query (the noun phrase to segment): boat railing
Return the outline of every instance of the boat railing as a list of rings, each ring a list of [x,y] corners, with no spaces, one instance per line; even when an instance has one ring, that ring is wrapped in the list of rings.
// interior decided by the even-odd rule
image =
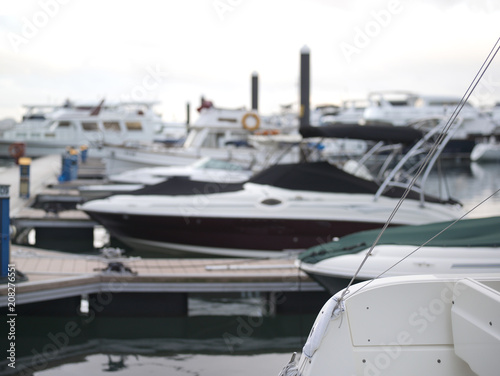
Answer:
[[[447,131],[446,128],[449,119],[442,119],[437,126],[432,128],[405,154],[402,157],[396,165],[388,174],[385,179],[381,184],[373,199],[377,201],[382,194],[392,187],[401,187],[408,188],[408,184],[402,184],[402,177],[408,178],[415,172],[423,167],[422,177],[418,186],[414,186],[410,189],[418,193],[421,207],[425,205],[425,186],[430,173],[445,147],[463,121],[464,120],[457,117]],[[429,121],[427,119],[422,121]]]

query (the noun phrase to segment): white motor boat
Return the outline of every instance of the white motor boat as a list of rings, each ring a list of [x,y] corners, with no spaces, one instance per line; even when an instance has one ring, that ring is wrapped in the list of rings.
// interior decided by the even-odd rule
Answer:
[[[364,99],[352,99],[343,101],[342,104],[336,113],[329,114],[325,114],[322,118],[322,125],[341,124],[361,124],[364,117],[365,111],[368,105],[368,100]]]
[[[364,260],[363,269],[355,276],[358,282],[377,278],[382,275],[385,277],[417,274],[500,273],[500,217],[464,219],[456,223],[450,222],[440,222],[423,225],[394,227],[387,229],[372,250],[370,250],[381,230],[374,230],[351,234],[332,242],[315,246],[298,256],[297,266],[333,294],[346,287]],[[371,255],[366,258],[368,251]]]
[[[449,117],[460,102],[461,98],[442,96],[424,96],[409,92],[401,91],[371,92],[368,97],[369,104],[364,111],[363,120],[366,124],[392,124],[396,126],[406,126],[413,122],[426,118],[439,116],[444,117]],[[463,120],[461,125],[456,131],[454,136],[448,145],[446,152],[458,155],[469,155],[477,140],[492,134],[496,126],[491,117],[479,111],[470,104],[466,102],[460,113]]]
[[[0,142],[0,156],[17,158],[22,155],[30,157],[36,157],[58,153],[63,153],[66,147],[78,148],[84,145],[90,148],[92,155],[100,156],[103,144],[121,144],[128,141],[153,141],[158,130],[162,129],[164,123],[159,116],[155,114],[152,108],[156,102],[134,102],[111,104],[104,104],[104,100],[97,104],[74,104],[68,100],[62,105],[55,106],[39,105],[26,106],[28,110],[21,123],[17,124],[4,132]]]
[[[271,145],[267,144],[265,148],[257,148],[250,144],[248,137],[255,134],[263,136],[271,140],[276,137],[280,137],[286,134],[298,132],[296,124],[281,124],[272,119],[261,116],[254,110],[238,109],[224,109],[214,107],[211,102],[205,101],[199,109],[199,117],[194,124],[190,125],[184,143],[178,147],[168,147],[160,143],[151,144],[131,143],[124,145],[114,145],[106,146],[106,154],[104,160],[108,176],[132,169],[157,166],[180,166],[190,164],[202,157],[208,157],[235,163],[258,169],[264,165],[276,163],[282,156],[283,143],[281,139]],[[288,161],[298,160],[298,156],[287,152]],[[297,143],[296,138],[292,145]]]
[[[241,184],[249,179],[253,173],[251,170],[245,169],[241,166],[233,163],[217,160],[210,158],[202,158],[191,165],[183,166],[154,167],[135,169],[107,177],[109,184],[89,185],[85,185],[78,188],[81,195],[85,200],[100,198],[109,196],[113,194],[125,194],[136,191],[145,187],[155,185],[171,180],[175,180],[178,186],[173,190],[174,183],[170,184],[163,184],[163,192],[170,194],[188,194],[183,189],[187,180],[192,182],[226,184]],[[166,189],[167,185],[171,188]]]
[[[180,255],[212,255],[242,257],[279,257],[285,249],[298,251],[352,232],[381,227],[408,185],[409,174],[422,162],[421,156],[427,153],[433,138],[439,135],[439,126],[422,137],[416,129],[392,126],[385,130],[388,138],[396,139],[398,135],[408,141],[415,141],[416,136],[420,139],[397,163],[393,169],[389,167],[403,146],[380,142],[358,162],[352,160],[341,169],[326,162],[315,162],[274,165],[256,175],[235,192],[224,192],[224,184],[209,184],[194,195],[116,195],[106,199],[90,201],[79,207],[105,227],[111,234],[135,249],[160,251]],[[454,199],[433,197],[425,194],[425,181],[428,174],[424,174],[421,183],[412,190],[393,221],[393,225],[420,224],[454,219],[463,214],[460,205]],[[385,137],[381,127],[360,127],[352,129],[360,136],[363,129],[373,137]],[[317,137],[323,132],[338,131],[340,128],[311,127],[310,133]],[[376,174],[371,172],[376,150],[384,156]],[[446,138],[439,147],[445,147]],[[433,167],[430,162],[427,172]]]
[[[482,142],[477,143],[472,150],[470,156],[470,160],[473,162],[483,162],[500,161],[500,144],[496,138],[497,137],[491,136],[488,141]]]
[[[374,375],[394,376],[405,375],[455,376],[496,376],[500,367],[500,328],[498,321],[500,314],[500,273],[490,274],[418,275],[382,278],[353,285],[339,292],[327,301],[318,315],[300,355],[293,358],[281,371],[280,376],[290,376],[353,375],[357,376]]]

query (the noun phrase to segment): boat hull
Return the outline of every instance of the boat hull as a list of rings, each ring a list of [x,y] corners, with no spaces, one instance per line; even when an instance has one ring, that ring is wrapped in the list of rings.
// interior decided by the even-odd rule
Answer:
[[[500,161],[500,144],[484,143],[478,143],[474,148],[471,153],[470,157],[471,161],[475,162],[494,161]]]
[[[350,233],[380,227],[381,223],[373,222],[361,222],[337,220],[294,219],[274,218],[224,218],[138,215],[106,213],[88,212],[91,217],[107,228],[111,235],[117,238],[133,248],[143,251],[152,251],[165,253],[174,256],[189,256],[212,255],[232,257],[277,257],[288,251],[301,251],[312,246],[331,241],[333,237],[346,235]]]

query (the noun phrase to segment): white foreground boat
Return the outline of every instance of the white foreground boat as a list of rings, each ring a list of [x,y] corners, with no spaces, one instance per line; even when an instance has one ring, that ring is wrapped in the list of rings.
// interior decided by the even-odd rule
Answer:
[[[500,368],[500,274],[430,275],[390,277],[352,285],[347,293],[341,291],[332,297],[320,311],[298,359],[294,357],[282,371],[279,376],[317,376],[328,375],[351,376],[389,376],[412,375],[443,376],[497,376]]]
[[[121,144],[131,140],[149,142],[153,141],[157,132],[165,125],[159,116],[155,114],[152,108],[155,102],[136,102],[112,104],[104,104],[104,101],[96,105],[77,105],[67,100],[63,105],[55,106],[38,105],[26,106],[28,110],[22,122],[5,131],[0,141],[0,157],[18,157],[20,153],[30,157],[36,157],[64,152],[65,148],[69,146],[77,148],[84,145],[90,148],[92,155],[100,156],[103,144]]]

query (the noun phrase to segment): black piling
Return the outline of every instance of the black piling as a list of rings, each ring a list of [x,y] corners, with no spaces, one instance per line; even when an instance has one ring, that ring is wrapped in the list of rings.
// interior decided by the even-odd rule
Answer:
[[[252,74],[251,81],[251,109],[257,111],[258,109],[258,76],[257,72],[253,72]]]
[[[301,50],[300,67],[300,110],[299,115],[300,123],[300,127],[305,127],[309,126],[310,118],[310,51],[308,47],[304,46]]]

